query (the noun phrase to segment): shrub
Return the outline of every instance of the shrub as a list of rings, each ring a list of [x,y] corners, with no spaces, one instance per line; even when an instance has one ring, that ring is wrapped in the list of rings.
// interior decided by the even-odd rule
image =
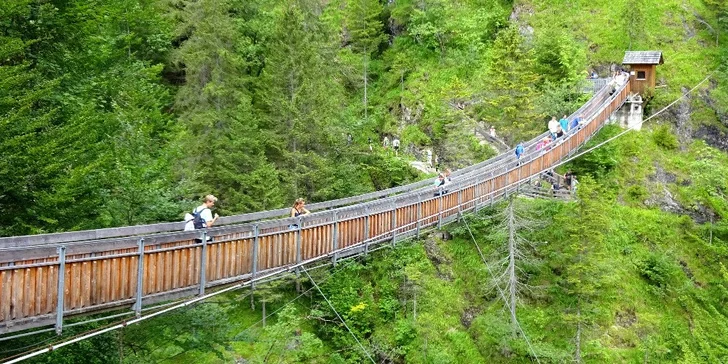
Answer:
[[[667,150],[674,150],[678,148],[679,144],[676,136],[672,132],[669,126],[663,125],[658,128],[653,132],[652,137],[654,142],[660,147]]]

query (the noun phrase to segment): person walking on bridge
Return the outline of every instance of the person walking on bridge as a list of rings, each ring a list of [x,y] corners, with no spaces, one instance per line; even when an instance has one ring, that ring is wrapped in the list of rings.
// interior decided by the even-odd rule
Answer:
[[[295,200],[295,201],[290,211],[290,217],[295,217],[304,216],[310,214],[310,211],[305,208],[305,201],[302,197]],[[299,229],[299,225],[297,223],[289,224],[289,230],[294,230]]]
[[[569,125],[569,130],[573,132],[573,130],[576,130],[579,126],[583,118],[583,116],[584,115],[580,114],[574,118]]]
[[[291,209],[290,213],[290,217],[297,217],[307,215],[311,212],[304,207],[306,201],[302,198],[297,198],[299,199],[296,199],[292,208]]]
[[[568,130],[568,123],[567,115],[563,115],[563,116],[559,121],[560,126],[561,130],[561,135],[559,135],[559,137],[563,136]]]
[[[516,166],[519,166],[520,164],[520,159],[524,152],[523,142],[519,142],[516,147],[515,149],[515,153],[517,160]]]
[[[195,208],[191,213],[192,219],[187,220],[184,231],[188,231],[208,228],[213,226],[219,217],[219,216],[216,212],[213,217],[211,211],[218,199],[212,194],[205,196],[203,204]]]
[[[557,121],[555,117],[552,116],[552,119],[549,121],[548,126],[549,132],[551,133],[552,139],[556,139],[560,130],[560,126],[558,121]]]

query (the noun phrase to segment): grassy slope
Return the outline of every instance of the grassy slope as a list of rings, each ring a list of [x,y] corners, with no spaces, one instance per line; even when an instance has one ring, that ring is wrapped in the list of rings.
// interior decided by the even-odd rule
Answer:
[[[534,10],[533,16],[523,19],[535,28],[536,32],[556,24],[571,30],[577,39],[582,39],[589,50],[588,57],[589,66],[614,64],[620,64],[625,51],[629,49],[628,22],[625,14],[628,4],[643,4],[637,6],[643,10],[641,26],[635,26],[636,31],[631,50],[662,50],[665,63],[657,68],[658,85],[666,85],[656,90],[653,104],[655,109],[660,108],[675,99],[683,92],[692,87],[717,68],[719,61],[715,34],[697,19],[708,23],[714,28],[718,28],[714,14],[699,0],[653,0],[627,1],[581,0],[566,1],[550,0],[522,0],[517,2],[516,6],[524,6]],[[700,123],[715,123],[715,115],[711,112],[701,112],[693,114],[693,121]],[[698,100],[694,100],[694,108],[700,110],[706,105]]]

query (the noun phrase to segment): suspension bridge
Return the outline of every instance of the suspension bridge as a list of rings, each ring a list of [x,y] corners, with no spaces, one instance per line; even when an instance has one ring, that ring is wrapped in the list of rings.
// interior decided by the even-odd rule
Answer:
[[[0,238],[0,335],[46,326],[61,334],[66,318],[116,309],[125,309],[139,317],[145,307],[164,301],[196,296],[203,298],[210,289],[251,284],[287,272],[295,272],[317,261],[329,260],[335,264],[338,259],[367,253],[378,245],[420,235],[424,230],[442,225],[515,192],[522,185],[576,153],[609,119],[622,105],[630,94],[631,81],[614,90],[603,84],[585,104],[569,117],[584,115],[579,128],[568,133],[547,149],[537,150],[536,144],[545,137],[545,133],[525,143],[525,153],[518,162],[512,150],[485,161],[454,172],[448,193],[435,197],[429,180],[357,196],[308,205],[313,214],[295,218],[284,218],[290,209],[279,209],[220,218],[214,228],[195,231],[182,231],[184,222],[177,222],[62,233]]]

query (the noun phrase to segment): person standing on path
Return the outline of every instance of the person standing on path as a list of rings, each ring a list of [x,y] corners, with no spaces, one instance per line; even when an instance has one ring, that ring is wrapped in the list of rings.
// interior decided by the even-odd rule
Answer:
[[[395,155],[398,156],[398,151],[400,147],[400,140],[396,137],[395,136],[392,142],[392,145],[395,152]]]

